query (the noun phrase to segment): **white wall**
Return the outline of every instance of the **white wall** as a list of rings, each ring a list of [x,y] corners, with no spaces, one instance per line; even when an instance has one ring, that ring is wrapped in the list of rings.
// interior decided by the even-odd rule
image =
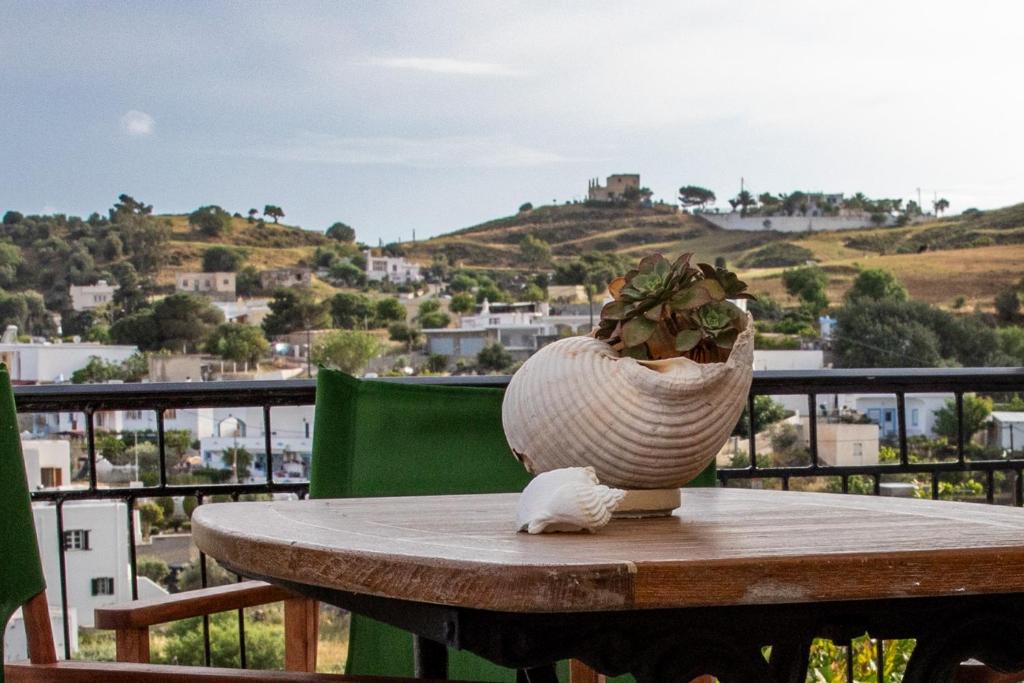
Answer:
[[[119,501],[83,501],[65,503],[64,508],[64,531],[85,530],[89,531],[89,550],[67,550],[65,555],[68,598],[68,604],[77,610],[80,626],[92,627],[94,622],[94,608],[131,600],[129,545],[126,504]],[[57,535],[56,510],[52,504],[33,504],[33,513],[47,588],[49,606],[59,608],[61,603],[59,559],[60,540]],[[111,595],[92,595],[92,582],[93,578],[112,578],[114,591]],[[134,522],[137,542],[141,541],[141,525],[136,510]]]
[[[61,381],[69,381],[73,372],[86,366],[92,356],[98,357],[105,361],[120,363],[138,351],[134,346],[120,346],[89,343],[70,343],[48,344],[15,343],[13,344],[0,344],[0,360],[6,362],[11,371],[12,381],[26,383],[51,383]]]
[[[22,612],[19,608],[14,614],[8,623],[4,635],[4,662],[12,662],[28,659],[27,639]],[[60,660],[64,658],[64,639],[62,613],[60,608],[51,606],[49,610],[50,614],[51,630],[53,634],[57,656]],[[69,620],[70,650],[73,657],[78,651],[78,630],[77,611],[69,607]]]
[[[778,232],[795,233],[813,231],[846,230],[868,227],[875,227],[869,216],[859,217],[829,216],[747,216],[742,218],[738,212],[721,214],[707,213],[699,215],[720,228],[735,230],[758,231],[769,229]],[[766,228],[764,224],[766,220],[770,221],[770,227]],[[890,217],[887,224],[893,224],[895,219]]]
[[[69,486],[71,482],[70,442],[61,440],[44,440],[28,439],[22,441],[22,448],[27,476],[29,489],[36,490],[43,487],[41,468],[56,468],[60,470],[60,481],[62,486]]]

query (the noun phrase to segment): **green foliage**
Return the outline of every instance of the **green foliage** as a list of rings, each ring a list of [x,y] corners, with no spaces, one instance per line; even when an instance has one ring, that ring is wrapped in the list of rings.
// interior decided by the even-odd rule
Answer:
[[[244,266],[236,273],[236,292],[239,296],[246,297],[250,297],[255,295],[261,291],[262,287],[260,280],[259,271],[253,266]]]
[[[531,202],[526,202],[521,204],[518,210],[520,213],[527,212],[533,210],[534,206]]]
[[[3,216],[2,223],[5,226],[10,226],[19,224],[25,217],[19,212],[11,210],[7,210]]]
[[[1011,323],[1015,322],[1019,319],[1021,307],[1021,301],[1015,288],[1008,288],[998,293],[994,301],[997,318],[1002,322]]]
[[[16,245],[7,243],[0,242],[0,287],[6,288],[14,286],[18,281],[18,268],[22,265],[23,261],[21,251]]]
[[[509,302],[512,298],[496,284],[492,282],[488,282],[477,287],[476,300],[479,304],[486,300],[490,303]]]
[[[909,298],[906,288],[889,272],[881,269],[865,269],[858,274],[845,296],[847,301],[853,301],[861,299],[905,301]]]
[[[770,396],[758,395],[754,397],[754,416],[755,428],[759,433],[771,425],[785,418],[787,413],[782,405],[775,402]],[[749,423],[749,412],[746,406],[732,434],[744,438],[749,438],[750,434]]]
[[[204,251],[202,257],[202,268],[204,272],[237,272],[242,266],[245,259],[245,255],[243,251],[239,249],[223,246],[213,246]]]
[[[546,266],[551,260],[551,248],[549,244],[543,240],[533,235],[526,235],[519,245],[521,260],[528,265],[535,268]]]
[[[41,336],[50,336],[56,333],[56,327],[52,318],[47,310],[43,299],[38,293],[31,291],[11,293],[0,290],[0,329],[4,328],[9,325],[14,325],[18,327],[20,333]]]
[[[352,293],[338,293],[330,301],[330,307],[334,326],[343,329],[365,329],[375,325],[376,312],[374,303],[365,295]]]
[[[613,280],[609,286],[613,301],[603,306],[596,337],[605,341],[622,354],[641,359],[662,359],[684,356],[698,362],[725,362],[740,332],[747,328],[748,315],[726,298],[751,298],[745,291],[747,285],[738,279],[734,273],[702,263],[695,267],[690,264],[691,254],[683,254],[672,264],[659,253],[641,259],[637,268]]]
[[[472,277],[465,273],[457,273],[452,278],[448,285],[448,290],[453,293],[458,293],[467,292],[477,286],[477,281]]]
[[[435,329],[447,327],[451,321],[450,316],[442,310],[439,302],[435,299],[429,299],[422,302],[419,306],[417,319],[421,327],[425,329]]]
[[[985,427],[993,408],[993,402],[991,398],[977,396],[973,394],[963,394],[963,416],[964,442],[969,442],[974,435]],[[945,437],[952,443],[956,443],[958,432],[958,422],[956,414],[956,405],[954,400],[947,400],[944,407],[935,412],[936,420],[932,430],[937,434]]]
[[[197,617],[172,623],[165,631],[164,646],[153,653],[152,662],[188,666],[204,666],[204,644],[202,619]],[[256,620],[245,623],[247,666],[255,670],[282,669],[284,664],[284,645],[283,630],[280,625]],[[211,616],[209,629],[211,654],[211,664],[216,667],[236,667],[240,666],[237,615],[233,612],[223,612]]]
[[[136,561],[136,568],[139,576],[145,576],[159,585],[162,585],[169,575],[170,571],[168,564],[163,560],[159,558],[151,556],[139,556]]]
[[[225,449],[222,454],[222,462],[226,468],[230,469],[237,474],[238,481],[246,481],[250,476],[250,468],[253,460],[253,456],[249,451],[242,447],[231,447]]]
[[[478,353],[477,362],[480,367],[486,370],[498,372],[504,371],[511,366],[514,362],[512,355],[499,343],[493,343],[486,346]]]
[[[188,221],[190,226],[207,236],[216,237],[231,231],[231,215],[220,207],[215,205],[202,206],[189,214]]]
[[[256,364],[269,351],[269,345],[260,327],[251,325],[229,322],[218,325],[210,334],[206,341],[206,350],[226,360]]]
[[[470,314],[476,311],[476,303],[475,299],[472,295],[464,293],[454,294],[450,302],[449,308],[452,312],[462,314]]]
[[[342,330],[338,330],[319,337],[312,347],[312,360],[319,365],[335,368],[352,375],[357,375],[362,373],[369,361],[379,354],[382,349],[381,343],[376,336],[365,332]]]
[[[263,212],[263,215],[272,218],[275,224],[279,223],[279,219],[284,217],[285,214],[281,207],[274,205],[265,205]]]
[[[302,330],[320,329],[328,327],[331,321],[328,302],[318,302],[312,292],[304,288],[292,287],[278,289],[269,303],[271,313],[264,318],[262,326],[267,336],[281,335]]]
[[[206,299],[188,294],[178,292],[159,301],[150,309],[144,309],[132,315],[121,318],[111,327],[110,335],[118,343],[136,344],[141,350],[152,350],[165,349],[185,352],[195,349],[199,344],[207,339],[215,326],[223,321],[223,314]]]
[[[342,222],[334,222],[326,231],[326,235],[331,238],[343,242],[350,243],[355,241],[356,234],[354,229]]]
[[[782,275],[782,281],[787,293],[797,298],[809,308],[818,313],[829,305],[826,292],[828,277],[818,266],[807,266],[784,271]]]
[[[375,314],[378,321],[382,324],[398,321],[406,321],[406,309],[397,298],[390,297],[378,299],[374,306]]]
[[[123,362],[106,361],[96,356],[91,356],[85,367],[73,372],[71,382],[76,384],[87,383],[105,383],[111,381],[139,382],[142,378],[148,374],[148,363],[147,356],[142,353],[135,353]]]
[[[344,261],[340,261],[331,265],[329,269],[330,276],[335,282],[348,287],[357,287],[365,285],[366,279],[364,271],[350,262]]]
[[[431,353],[427,358],[425,364],[425,368],[428,372],[436,374],[443,372],[447,369],[448,362],[448,358],[446,355],[437,353]]]
[[[912,640],[885,640],[883,646],[883,668],[881,680],[878,677],[876,648],[869,638],[863,636],[853,641],[854,681],[873,681],[880,680],[884,683],[900,683],[916,642]],[[846,648],[835,645],[831,640],[815,639],[811,645],[808,666],[808,681],[815,683],[850,683],[846,678],[847,668]]]
[[[696,206],[702,208],[709,204],[714,204],[716,197],[712,191],[703,187],[692,185],[686,185],[679,188],[679,200],[681,205],[685,207],[692,207]]]
[[[790,242],[772,242],[752,252],[740,261],[740,265],[747,268],[801,266],[814,257],[813,252],[806,248]]]
[[[1002,327],[997,330],[999,341],[999,348],[1003,355],[1008,359],[1009,365],[1016,366],[1024,366],[1024,328],[1014,326],[1012,327]]]
[[[541,302],[547,300],[547,295],[542,288],[535,284],[531,283],[526,286],[523,291],[521,296],[522,300],[532,302]]]
[[[142,525],[142,532],[144,536],[148,536],[153,528],[160,525],[164,518],[163,510],[160,505],[152,501],[146,501],[138,504],[137,507]]]
[[[589,252],[578,258],[556,263],[553,278],[555,285],[590,285],[601,291],[614,277],[629,270],[632,264],[629,258],[612,252]]]
[[[405,343],[411,348],[417,345],[422,332],[416,327],[404,322],[394,322],[387,327],[390,341]]]

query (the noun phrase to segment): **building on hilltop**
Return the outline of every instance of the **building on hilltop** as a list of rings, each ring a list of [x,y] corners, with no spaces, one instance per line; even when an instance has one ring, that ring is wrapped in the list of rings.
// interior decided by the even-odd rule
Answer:
[[[623,198],[626,191],[631,187],[640,190],[640,174],[615,174],[607,177],[607,184],[602,186],[597,178],[591,179],[588,183],[588,200],[597,201],[610,201]]]
[[[232,272],[182,272],[176,274],[175,291],[181,293],[196,293],[205,295],[217,300],[236,300],[236,274]]]
[[[266,270],[260,273],[260,285],[263,290],[268,291],[283,287],[298,287],[307,288],[311,287],[312,281],[312,273],[309,268],[295,267]]]
[[[366,277],[368,281],[388,281],[394,283],[404,284],[419,281],[421,277],[420,266],[415,263],[408,261],[403,257],[374,256],[368,248],[364,253],[366,258]]]
[[[119,289],[118,285],[109,284],[106,280],[99,280],[96,284],[79,286],[74,284],[69,287],[69,295],[71,299],[72,309],[76,311],[83,311],[92,310],[111,303],[115,292]]]

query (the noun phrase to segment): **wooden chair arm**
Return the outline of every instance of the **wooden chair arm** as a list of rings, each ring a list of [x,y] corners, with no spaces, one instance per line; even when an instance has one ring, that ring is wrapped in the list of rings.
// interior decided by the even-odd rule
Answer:
[[[254,681],[258,683],[430,683],[426,681],[412,681],[404,679],[295,672],[268,671],[143,664],[119,664],[95,662],[63,661],[53,664],[38,665],[25,662],[6,664],[5,669],[7,683],[179,683],[194,681],[198,683],[242,683],[246,681]]]
[[[296,594],[279,587],[260,581],[245,581],[239,583],[178,593],[147,600],[141,600],[102,607],[95,610],[95,627],[102,629],[138,629],[182,619],[271,603],[296,598]]]

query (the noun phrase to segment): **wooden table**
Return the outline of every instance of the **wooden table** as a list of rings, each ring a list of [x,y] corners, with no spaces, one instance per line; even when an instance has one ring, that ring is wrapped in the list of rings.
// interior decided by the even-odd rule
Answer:
[[[632,672],[642,681],[690,680],[686,677],[708,672],[728,681],[804,681],[808,646],[814,636],[845,640],[868,632],[875,638],[916,638],[918,642],[904,680],[919,683],[948,680],[958,662],[973,657],[1002,669],[1024,669],[1024,509],[983,505],[846,495],[731,489],[687,489],[673,518],[615,521],[597,533],[528,535],[514,532],[515,494],[218,504],[198,507],[191,521],[196,546],[240,574],[273,582],[412,631],[428,641],[464,648],[505,665],[524,669],[574,657],[608,674]],[[765,644],[773,647],[770,664],[760,653]]]

